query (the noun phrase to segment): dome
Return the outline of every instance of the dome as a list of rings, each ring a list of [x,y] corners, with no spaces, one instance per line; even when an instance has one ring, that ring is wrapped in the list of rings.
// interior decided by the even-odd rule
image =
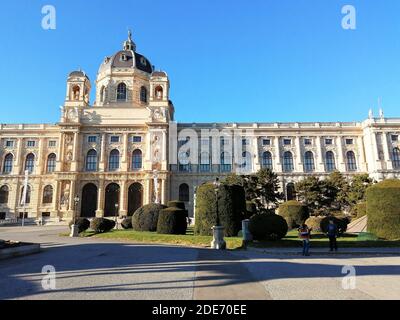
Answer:
[[[153,66],[147,58],[140,54],[136,52],[136,47],[135,43],[131,40],[131,33],[129,32],[128,40],[124,42],[122,50],[110,57],[106,57],[104,61],[100,67],[99,72],[100,73],[107,71],[112,71],[112,69],[124,69],[128,68],[135,69],[151,74],[153,73]]]
[[[84,72],[80,70],[78,71],[74,71],[70,73],[68,77],[70,78],[75,77],[87,77],[85,78],[89,79],[85,72]]]
[[[163,71],[155,71],[152,73],[152,77],[168,77],[167,73]]]

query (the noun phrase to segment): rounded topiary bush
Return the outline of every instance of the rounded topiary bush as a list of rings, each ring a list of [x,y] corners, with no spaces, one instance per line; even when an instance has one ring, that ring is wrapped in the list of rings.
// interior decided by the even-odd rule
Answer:
[[[159,215],[158,220],[157,229],[157,233],[162,234],[168,234],[185,235],[187,230],[187,211],[176,207],[167,208],[162,210]]]
[[[321,221],[325,218],[321,216],[312,216],[305,221],[305,222],[308,227],[312,229],[313,232],[322,232],[321,225]]]
[[[287,234],[288,230],[288,226],[286,220],[282,217],[278,215],[274,214],[258,214],[251,217],[249,224],[249,230],[255,240],[278,240],[283,238]]]
[[[95,218],[91,221],[90,226],[90,228],[96,233],[103,233],[108,232],[114,228],[115,226],[115,221],[103,218]]]
[[[350,223],[350,219],[346,217],[342,217],[334,216],[336,217],[330,216],[326,217],[323,217],[320,223],[320,228],[321,232],[326,233],[328,230],[329,221],[332,220],[333,220],[336,225],[338,229],[338,234],[341,235],[345,233],[347,229],[348,224]]]
[[[280,216],[282,216],[287,222],[289,229],[293,229],[298,227],[303,223],[310,217],[308,207],[299,202],[294,200],[292,201],[285,202],[279,205],[279,209],[278,211]]]
[[[90,221],[88,219],[84,218],[77,218],[75,222],[76,226],[77,224],[78,226],[79,233],[81,233],[87,230],[90,226]],[[69,228],[71,229],[72,226],[74,221],[73,220],[69,222]]]
[[[133,214],[132,219],[132,228],[136,231],[154,232],[157,231],[157,227],[159,215],[161,211],[167,207],[160,204],[150,204],[144,206],[140,208]]]
[[[366,194],[366,205],[368,221],[367,227],[368,231],[383,239],[393,240],[400,239],[400,207],[399,203],[400,187],[400,180],[393,179],[389,179],[368,188]]]
[[[183,210],[187,209],[185,207],[185,203],[181,201],[173,200],[175,201],[170,201],[167,203],[167,207],[173,207],[178,208]]]
[[[121,226],[126,230],[127,229],[132,229],[132,217],[128,217],[126,218],[121,222]]]

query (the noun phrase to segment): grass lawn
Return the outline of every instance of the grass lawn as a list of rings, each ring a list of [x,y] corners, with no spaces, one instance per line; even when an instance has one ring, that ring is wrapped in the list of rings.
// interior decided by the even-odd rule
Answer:
[[[166,235],[158,234],[155,232],[141,232],[130,230],[114,230],[110,232],[96,235],[92,232],[88,231],[82,234],[83,237],[94,237],[104,239],[109,239],[141,243],[153,243],[170,244],[201,247],[210,247],[212,236],[195,236],[194,233],[193,228],[188,228],[188,231],[186,235]],[[237,249],[242,247],[242,238],[238,237],[234,237],[232,238],[225,238],[228,249]]]
[[[359,236],[350,234],[344,234],[343,236],[337,239],[338,246],[343,248],[348,247],[360,248],[377,247],[400,247],[400,240],[396,241],[390,241],[380,240],[375,238],[369,234],[360,234]],[[276,247],[301,247],[302,245],[301,240],[299,240],[297,230],[293,230],[288,233],[286,237],[279,241],[258,241],[254,242],[249,246],[261,248]],[[329,247],[329,239],[323,234],[313,234],[311,240],[311,247]]]

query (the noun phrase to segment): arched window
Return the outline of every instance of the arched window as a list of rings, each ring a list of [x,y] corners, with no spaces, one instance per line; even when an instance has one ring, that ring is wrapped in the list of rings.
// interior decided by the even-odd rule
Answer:
[[[142,151],[137,149],[138,150],[133,151],[132,158],[132,169],[135,170],[141,170],[142,168]]]
[[[396,148],[393,149],[393,153],[392,156],[393,160],[393,164],[394,168],[398,169],[399,167],[400,169],[400,149],[396,147]]]
[[[117,88],[117,101],[121,102],[122,101],[126,101],[127,99],[127,88],[125,83],[120,83]]]
[[[25,163],[25,170],[26,170],[30,173],[32,173],[34,170],[35,161],[35,157],[34,154],[31,153],[27,155]]]
[[[346,153],[346,157],[347,169],[349,171],[357,171],[357,164],[355,155],[353,151],[349,151]]]
[[[8,186],[2,186],[0,189],[0,204],[7,204],[8,202],[9,193],[9,189]]]
[[[315,170],[314,156],[312,152],[311,151],[307,151],[305,154],[304,161],[304,168],[306,172],[314,172]]]
[[[210,170],[210,154],[207,152],[202,152],[200,155],[200,171],[203,172],[209,172]]]
[[[223,152],[221,155],[221,172],[225,173],[227,172],[231,172],[232,170],[232,160],[230,154],[227,152]]]
[[[105,99],[105,88],[103,85],[100,91],[100,102],[103,103]]]
[[[53,173],[55,171],[56,167],[56,155],[53,153],[49,155],[47,161],[47,172],[49,173]]]
[[[263,153],[262,158],[262,166],[263,168],[272,170],[273,169],[273,165],[272,156],[271,152],[267,151]]]
[[[115,149],[110,152],[109,161],[109,170],[112,171],[116,171],[119,169],[120,165],[120,154],[118,150],[116,149]]]
[[[157,86],[155,89],[155,97],[157,100],[161,100],[163,97],[163,88],[161,86]]]
[[[26,195],[25,199],[25,204],[30,204],[31,198],[31,188],[28,184],[27,189]],[[23,204],[24,203],[23,199],[24,191],[24,187],[22,187],[21,192],[21,204]]]
[[[147,103],[147,90],[143,85],[140,90],[140,101],[144,103]]]
[[[179,171],[182,172],[190,172],[191,168],[190,157],[190,152],[188,151],[180,151],[178,155],[179,167]]]
[[[242,161],[241,166],[240,166],[242,170],[249,172],[252,170],[252,156],[250,152],[243,152],[242,155]]]
[[[283,168],[284,172],[292,172],[294,171],[293,156],[291,152],[290,151],[286,151],[284,154],[283,161]]]
[[[53,201],[53,187],[50,185],[49,185],[45,187],[43,193],[43,201],[42,199],[43,204],[51,204]]]
[[[190,199],[189,194],[189,187],[188,185],[184,183],[179,186],[179,201],[188,202],[189,202]]]
[[[332,172],[336,170],[335,157],[333,152],[332,151],[328,151],[327,153],[326,151],[326,171],[328,172]]]
[[[74,86],[72,90],[72,94],[73,94],[72,100],[79,100],[80,98],[80,87],[78,86]]]
[[[13,155],[9,153],[9,154],[6,155],[4,159],[3,172],[4,174],[8,174],[12,172],[13,166]]]
[[[97,171],[97,159],[98,161],[97,155],[97,151],[93,149],[88,151],[86,159],[86,171]]]
[[[293,183],[288,183],[286,187],[286,200],[289,201],[294,200],[296,199],[296,195],[295,186]]]

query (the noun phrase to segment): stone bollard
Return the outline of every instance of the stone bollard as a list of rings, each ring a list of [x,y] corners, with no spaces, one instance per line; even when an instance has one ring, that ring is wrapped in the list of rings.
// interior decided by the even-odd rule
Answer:
[[[79,237],[79,226],[77,225],[73,225],[72,224],[71,229],[70,237]]]
[[[211,248],[219,250],[225,250],[226,248],[226,243],[224,240],[224,227],[222,226],[215,226],[211,229],[213,230],[213,240],[211,243]]]
[[[249,221],[251,221],[247,219],[242,221],[242,226],[243,240],[245,243],[249,242],[253,240],[253,238],[249,230]]]

